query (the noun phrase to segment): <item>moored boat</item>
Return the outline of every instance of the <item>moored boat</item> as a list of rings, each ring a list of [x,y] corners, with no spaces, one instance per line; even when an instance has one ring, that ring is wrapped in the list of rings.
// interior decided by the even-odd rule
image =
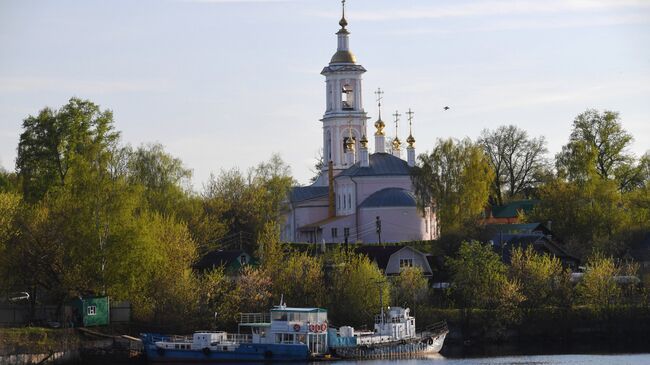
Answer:
[[[357,359],[374,358],[411,357],[438,353],[442,348],[448,329],[445,321],[428,326],[424,331],[416,332],[415,319],[410,313],[410,309],[398,307],[389,307],[387,313],[382,313],[375,317],[374,332],[355,332],[354,328],[345,325],[336,330],[330,330],[329,339],[329,347],[336,356],[342,358],[353,358]]]
[[[191,336],[174,336],[154,334],[143,334],[142,338],[147,360],[151,362],[183,362],[254,361],[275,362],[303,361],[322,355],[327,351],[327,310],[319,308],[292,308],[283,304],[272,308],[269,313],[240,313],[239,334],[233,334],[225,332],[197,331]],[[242,329],[251,333],[241,334]]]

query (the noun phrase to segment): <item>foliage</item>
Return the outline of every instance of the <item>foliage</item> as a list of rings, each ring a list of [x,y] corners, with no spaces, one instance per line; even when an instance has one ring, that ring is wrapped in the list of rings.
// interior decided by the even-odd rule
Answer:
[[[467,225],[474,225],[476,220],[484,209],[488,199],[490,186],[493,176],[488,160],[481,148],[467,139],[459,141],[451,139],[439,140],[430,154],[423,154],[418,157],[419,163],[412,171],[412,180],[418,205],[422,209],[429,206],[434,206],[440,221],[441,232],[445,234],[465,230]]]
[[[632,136],[623,129],[619,117],[619,113],[606,110],[601,113],[592,109],[582,113],[575,118],[569,142],[556,157],[556,165],[559,175],[573,181],[580,182],[587,181],[596,176],[606,180],[617,180],[620,190],[630,190],[639,183],[640,173],[638,166],[634,166],[634,156],[626,151],[632,141]]]
[[[401,270],[400,275],[396,277],[392,284],[392,292],[391,296],[394,304],[403,307],[413,307],[422,303],[427,299],[428,291],[428,280],[423,274],[421,267],[406,267]]]
[[[519,248],[512,250],[510,271],[513,278],[521,284],[521,291],[525,299],[522,304],[529,308],[536,308],[548,305],[566,306],[570,304],[570,292],[571,294],[570,274],[570,270],[564,270],[559,259],[545,254],[541,255],[536,253],[530,245],[525,251]]]
[[[390,288],[379,268],[364,255],[355,253],[352,249],[341,248],[332,253],[331,262],[332,269],[331,278],[330,302],[328,307],[330,319],[336,324],[341,325],[346,324],[357,327],[369,325],[381,310],[380,295],[385,307],[390,301]]]
[[[490,245],[485,245],[474,241],[472,242],[465,242],[460,246],[458,257],[449,259],[449,265],[452,275],[454,287],[454,291],[461,308],[496,308],[499,303],[499,294],[513,295],[507,291],[514,288],[508,285],[507,268],[499,257],[492,249]]]
[[[113,116],[111,111],[105,110],[100,110],[99,106],[89,101],[76,98],[71,98],[67,104],[57,111],[47,108],[41,110],[37,116],[28,116],[23,123],[23,132],[20,136],[16,166],[19,175],[22,180],[24,199],[33,202],[42,199],[51,187],[65,185],[70,168],[78,164],[84,165],[91,161],[104,164],[110,156],[109,151],[114,148],[119,138],[119,134],[113,130]]]
[[[198,322],[203,322],[207,318],[215,317],[213,329],[222,329],[229,324],[228,320],[233,318],[230,314],[234,309],[228,307],[229,302],[226,300],[228,296],[234,289],[234,282],[227,277],[223,267],[218,267],[202,274],[199,278],[199,310],[197,316]]]
[[[169,215],[176,211],[179,205],[185,202],[190,179],[192,174],[191,170],[184,167],[181,160],[168,154],[160,144],[141,145],[138,149],[124,148],[127,156],[127,181],[132,184],[137,184],[144,187],[144,193],[149,206],[153,210]]]
[[[492,185],[493,195],[492,204],[503,205],[505,201],[518,197],[527,197],[532,189],[536,188],[540,181],[541,177],[547,174],[547,162],[545,158],[547,151],[545,137],[529,138],[527,132],[513,125],[499,127],[495,131],[484,129],[478,141],[487,156],[494,173],[494,179]]]
[[[621,291],[614,278],[619,273],[619,269],[612,258],[604,256],[601,254],[596,254],[591,257],[587,263],[584,275],[576,288],[577,293],[579,298],[582,303],[592,306],[600,310],[605,310],[610,308],[616,304],[620,299]]]

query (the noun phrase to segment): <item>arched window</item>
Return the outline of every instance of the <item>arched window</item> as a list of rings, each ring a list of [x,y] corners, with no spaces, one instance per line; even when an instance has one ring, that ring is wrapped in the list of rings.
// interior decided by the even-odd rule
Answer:
[[[346,110],[350,110],[354,109],[354,91],[351,85],[347,84],[345,84],[342,88],[341,101],[342,99],[342,109]]]
[[[326,151],[324,151],[324,156],[326,160],[327,161],[323,161],[323,163],[329,163],[329,161],[332,161],[332,150],[331,146],[332,142],[331,135],[331,131],[328,131],[327,134],[326,141],[326,145],[325,147]]]

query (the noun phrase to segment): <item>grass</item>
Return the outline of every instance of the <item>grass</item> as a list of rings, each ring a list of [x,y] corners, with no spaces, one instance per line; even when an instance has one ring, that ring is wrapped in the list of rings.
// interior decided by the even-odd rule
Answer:
[[[77,347],[79,340],[74,330],[68,329],[52,329],[36,327],[22,327],[20,328],[0,328],[0,355],[14,354],[19,353],[46,353],[52,350],[60,350],[72,347]]]

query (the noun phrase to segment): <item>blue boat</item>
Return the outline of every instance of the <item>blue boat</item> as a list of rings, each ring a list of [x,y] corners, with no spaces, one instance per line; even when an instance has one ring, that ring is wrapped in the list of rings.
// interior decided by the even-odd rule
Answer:
[[[152,363],[169,362],[220,362],[227,361],[250,362],[264,362],[275,361],[279,362],[302,361],[323,355],[327,350],[327,310],[319,308],[291,308],[283,304],[272,308],[269,313],[240,313],[239,333],[235,334],[219,331],[198,331],[190,336],[176,336],[147,333],[141,335],[147,360]]]

